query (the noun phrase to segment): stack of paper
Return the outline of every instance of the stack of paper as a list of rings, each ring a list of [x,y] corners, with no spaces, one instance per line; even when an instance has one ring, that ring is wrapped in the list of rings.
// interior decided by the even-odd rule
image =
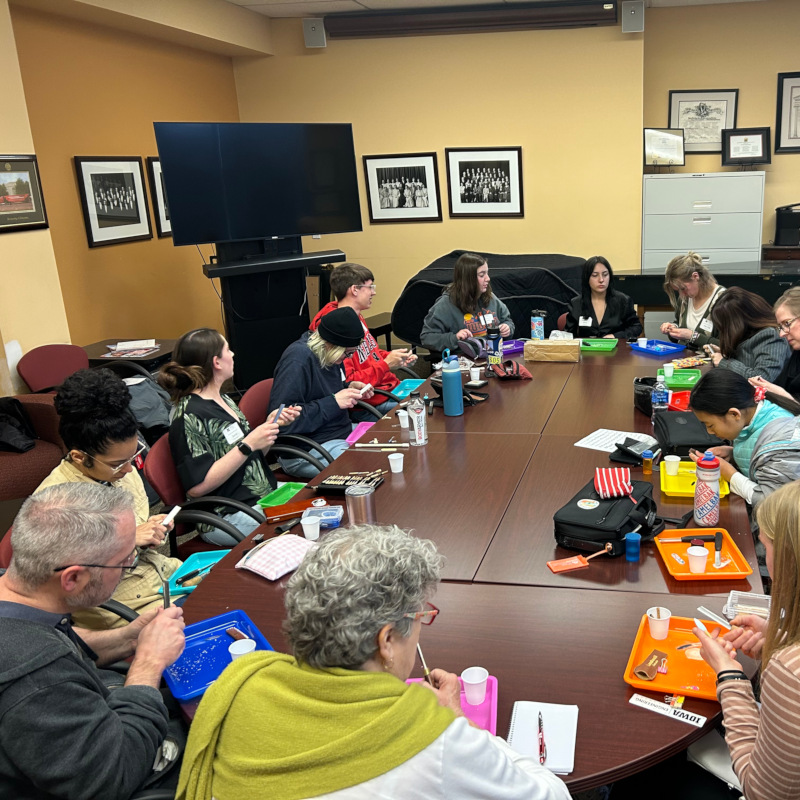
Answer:
[[[514,703],[508,737],[508,744],[520,754],[539,760],[539,714],[542,713],[543,731],[546,748],[546,759],[543,765],[556,774],[565,775],[573,771],[574,767],[576,737],[577,733],[578,705],[563,705],[525,701],[518,701]]]

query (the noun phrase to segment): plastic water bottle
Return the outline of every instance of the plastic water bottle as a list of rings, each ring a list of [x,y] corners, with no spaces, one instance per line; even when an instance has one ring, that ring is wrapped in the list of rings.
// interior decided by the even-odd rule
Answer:
[[[461,373],[457,356],[451,356],[446,357],[442,369],[442,387],[444,410],[444,414],[448,416],[457,416],[462,415],[464,409]]]
[[[546,312],[541,310],[531,310],[531,339],[536,340],[544,340],[544,317],[546,316]]]
[[[697,525],[703,527],[716,527],[719,522],[720,488],[720,462],[709,449],[696,464],[696,481],[694,501],[694,518]]]
[[[500,335],[499,327],[487,328],[487,341],[486,345],[487,353],[487,363],[490,365],[501,365],[503,360],[502,349],[502,339]]]
[[[420,397],[419,391],[412,391],[410,394],[410,400],[407,408],[410,419],[410,444],[413,446],[421,446],[426,445],[428,441],[426,411],[425,405]]]
[[[663,377],[659,376],[657,380],[656,384],[651,393],[651,402],[652,408],[651,423],[654,427],[655,416],[658,411],[667,411],[669,403],[669,392],[664,381]]]

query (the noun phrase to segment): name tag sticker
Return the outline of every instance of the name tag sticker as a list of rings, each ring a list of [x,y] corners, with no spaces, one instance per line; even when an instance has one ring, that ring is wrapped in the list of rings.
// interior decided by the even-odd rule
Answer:
[[[582,317],[582,315],[579,319],[579,327],[591,327],[592,323],[592,317]]]
[[[233,422],[223,429],[223,434],[227,443],[230,444],[234,444],[244,438],[244,434],[238,422]]]
[[[711,333],[713,330],[713,323],[710,319],[706,318],[701,320],[699,324],[699,328],[708,333]]]

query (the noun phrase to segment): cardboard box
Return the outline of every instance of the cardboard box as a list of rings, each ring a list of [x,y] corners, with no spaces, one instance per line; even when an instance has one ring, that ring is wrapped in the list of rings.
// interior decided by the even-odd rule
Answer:
[[[530,340],[525,342],[524,351],[524,361],[569,362],[578,362],[580,358],[580,340],[575,339],[571,340]]]

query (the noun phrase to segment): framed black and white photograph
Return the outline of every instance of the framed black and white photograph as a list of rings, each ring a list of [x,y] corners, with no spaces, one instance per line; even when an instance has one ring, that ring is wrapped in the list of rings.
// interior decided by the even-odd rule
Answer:
[[[2,155],[0,159],[0,233],[48,227],[48,223],[40,181],[36,155]]]
[[[643,132],[644,146],[644,166],[685,166],[684,133],[683,129],[645,128]]]
[[[150,185],[151,196],[154,207],[154,214],[158,238],[171,237],[172,231],[168,205],[160,160],[158,157],[147,157],[148,176]]]
[[[153,238],[144,183],[143,163],[141,157],[85,157],[75,156],[74,160],[89,246],[94,247]]]
[[[769,127],[757,127],[753,128],[742,128],[722,131],[722,158],[721,162],[723,166],[767,164],[771,163],[771,140]]]
[[[686,153],[709,153],[722,152],[722,130],[736,127],[738,89],[727,90],[673,90],[669,92],[669,129],[684,129],[684,145]]]
[[[382,155],[363,155],[370,223],[441,221],[442,217],[436,153],[425,153]]]
[[[504,147],[500,148],[445,148],[448,178],[449,212],[451,217],[524,217],[522,180],[521,147]]]
[[[800,72],[778,73],[776,134],[775,153],[800,153]]]

